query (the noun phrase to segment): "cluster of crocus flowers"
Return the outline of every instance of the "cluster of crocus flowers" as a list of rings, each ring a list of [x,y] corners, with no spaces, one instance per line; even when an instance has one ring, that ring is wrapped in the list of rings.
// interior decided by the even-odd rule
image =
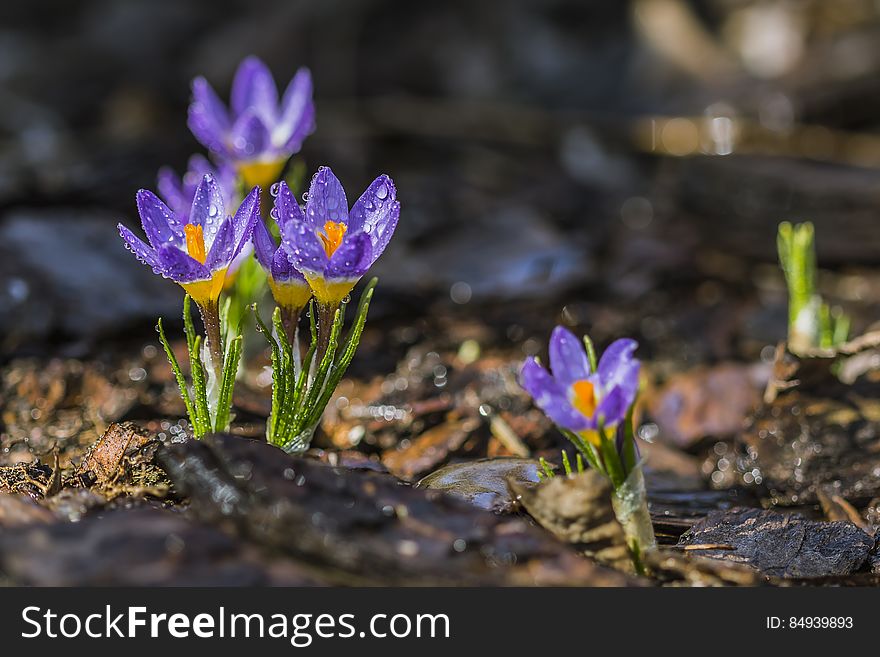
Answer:
[[[315,130],[315,112],[312,96],[312,83],[309,70],[301,68],[290,82],[280,100],[274,79],[265,64],[256,57],[248,57],[240,65],[233,80],[230,103],[228,109],[203,77],[196,78],[192,85],[192,100],[189,110],[188,124],[194,136],[220,160],[235,166],[246,186],[258,185],[265,188],[278,179],[288,159],[300,150],[304,139]]]
[[[208,148],[215,163],[200,155],[192,156],[183,177],[166,168],[159,172],[158,185],[162,199],[146,189],[137,193],[137,204],[147,243],[121,224],[118,229],[128,248],[158,274],[179,283],[184,290],[184,325],[190,361],[190,384],[186,379],[159,321],[158,331],[178,383],[196,436],[228,429],[231,418],[232,392],[242,351],[241,327],[246,307],[252,306],[258,327],[266,335],[272,350],[272,411],[267,424],[267,440],[291,452],[305,449],[330,397],[352,359],[360,339],[376,279],[365,286],[354,320],[344,342],[341,335],[349,293],[387,246],[397,224],[399,212],[395,186],[388,176],[379,176],[350,209],[340,182],[327,167],[321,167],[312,180],[304,209],[281,176],[287,162],[314,128],[311,74],[304,68],[297,72],[281,98],[268,68],[254,56],[242,62],[233,82],[230,107],[226,108],[203,77],[194,80],[188,123],[194,135]],[[255,309],[266,280],[276,303],[270,332]],[[302,310],[311,302],[316,312],[309,313],[311,344],[304,354],[299,347],[298,326]],[[270,215],[276,226],[267,226],[260,215],[261,188],[270,190],[274,201]],[[200,310],[206,334],[198,336],[189,309],[193,300]],[[241,264],[234,287],[225,290]],[[234,215],[225,211],[239,205]]]
[[[632,411],[638,394],[640,363],[634,356],[638,343],[626,338],[613,342],[597,361],[592,342],[587,336],[582,342],[569,329],[559,326],[552,333],[549,346],[550,372],[534,358],[527,359],[522,368],[520,378],[522,386],[592,467],[609,478],[615,491],[612,501],[616,515],[624,529],[637,571],[642,571],[641,554],[656,545],[648,508],[643,476],[633,430]]]

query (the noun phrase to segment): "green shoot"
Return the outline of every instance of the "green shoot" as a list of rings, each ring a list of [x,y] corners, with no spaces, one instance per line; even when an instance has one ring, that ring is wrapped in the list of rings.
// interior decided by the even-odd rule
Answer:
[[[814,226],[809,222],[793,225],[786,221],[779,225],[777,239],[778,257],[784,273],[789,295],[788,326],[788,348],[794,353],[805,353],[816,348],[832,348],[846,341],[850,331],[850,319],[838,308],[830,308],[822,299],[818,289],[818,282]]]

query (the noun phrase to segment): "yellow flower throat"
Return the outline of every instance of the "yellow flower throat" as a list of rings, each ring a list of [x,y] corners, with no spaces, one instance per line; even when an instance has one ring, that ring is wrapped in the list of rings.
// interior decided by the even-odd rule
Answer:
[[[198,304],[202,305],[216,301],[219,297],[224,285],[227,269],[223,268],[213,273],[209,279],[180,284],[193,299]],[[199,225],[188,224],[184,226],[187,250],[190,256],[201,264],[205,263],[207,256],[203,227]]]
[[[586,417],[593,417],[597,407],[594,386],[590,381],[584,380],[575,382],[571,387],[573,394],[572,405]]]
[[[189,255],[203,265],[205,263],[207,254],[205,245],[203,227],[200,225],[188,224],[184,226],[187,249]]]
[[[329,259],[342,243],[343,237],[347,230],[347,225],[331,221],[327,221],[323,228],[323,232],[318,234],[323,244],[325,252]]]

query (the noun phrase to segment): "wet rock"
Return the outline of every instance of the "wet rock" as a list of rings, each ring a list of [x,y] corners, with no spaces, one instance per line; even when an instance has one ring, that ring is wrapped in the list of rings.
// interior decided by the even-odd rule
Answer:
[[[149,509],[111,511],[99,517],[87,517],[76,523],[63,522],[18,527],[0,532],[0,569],[13,584],[31,586],[231,586],[271,584],[288,585],[306,585],[316,581],[291,565],[277,564],[277,571],[286,575],[275,577],[272,561],[214,528],[195,522],[179,513]]]
[[[12,344],[47,336],[54,331],[92,341],[99,335],[120,330],[121,325],[137,321],[155,322],[155,317],[179,313],[179,291],[138,262],[123,246],[114,227],[119,217],[101,216],[101,212],[30,210],[8,214],[0,225],[0,330]]]
[[[160,449],[159,459],[179,492],[188,497],[190,511],[203,522],[220,524],[258,544],[313,563],[340,583],[484,585],[511,584],[623,585],[628,578],[585,561],[521,520],[488,514],[438,492],[409,488],[388,475],[334,468],[311,460],[288,456],[268,444],[223,434]]]
[[[625,571],[632,571],[632,566],[622,527],[617,520],[611,503],[612,487],[608,479],[594,470],[589,470],[574,476],[558,476],[537,485],[524,485],[514,481],[509,482],[511,489],[528,512],[540,525],[565,542],[573,544],[597,560]]]
[[[545,297],[547,289],[565,289],[590,278],[593,270],[589,254],[567,235],[551,226],[539,212],[528,206],[503,208],[498,214],[480,216],[420,246],[417,255],[399,248],[377,263],[377,275],[388,281],[390,286],[416,280],[423,288],[447,290],[455,303],[464,304],[473,300],[522,298],[531,299]],[[403,291],[411,293],[413,288],[406,286]],[[506,226],[502,232],[497,229],[499,225]]]
[[[720,546],[716,549],[700,550],[702,556],[748,564],[767,576],[785,578],[812,578],[850,575],[863,568],[874,545],[874,539],[850,522],[828,522],[808,520],[798,515],[785,515],[777,512],[738,508],[729,511],[711,513],[682,536],[679,546]]]
[[[768,373],[765,368],[755,368],[732,363],[727,363],[709,368],[698,368],[673,376],[649,399],[648,408],[651,416],[659,425],[662,437],[682,447],[686,447],[706,437],[722,438],[736,434],[741,430],[745,419],[760,401],[760,392],[766,384]]]
[[[409,481],[443,463],[462,448],[481,423],[479,419],[472,419],[448,422],[432,428],[408,442],[407,446],[401,449],[388,450],[383,455],[382,461],[388,470],[400,478]]]
[[[470,461],[448,465],[428,475],[417,483],[418,488],[438,490],[459,498],[479,508],[500,512],[511,510],[516,502],[517,493],[511,493],[509,482],[523,487],[539,483],[540,462],[533,459],[511,458],[494,458]]]

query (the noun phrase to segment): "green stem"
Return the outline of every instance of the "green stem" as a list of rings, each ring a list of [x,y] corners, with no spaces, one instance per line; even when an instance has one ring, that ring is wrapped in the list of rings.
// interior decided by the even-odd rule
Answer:
[[[290,345],[295,349],[297,348],[296,341],[296,334],[302,310],[302,308],[295,308],[279,306],[281,313],[281,322]]]
[[[317,362],[321,362],[329,344],[330,337],[332,333],[335,315],[338,305],[317,303],[318,323],[318,347],[316,353],[316,358]]]
[[[199,306],[205,330],[207,343],[212,366],[218,382],[222,380],[223,364],[224,360],[219,305],[218,300],[214,300],[205,305],[199,304]]]

